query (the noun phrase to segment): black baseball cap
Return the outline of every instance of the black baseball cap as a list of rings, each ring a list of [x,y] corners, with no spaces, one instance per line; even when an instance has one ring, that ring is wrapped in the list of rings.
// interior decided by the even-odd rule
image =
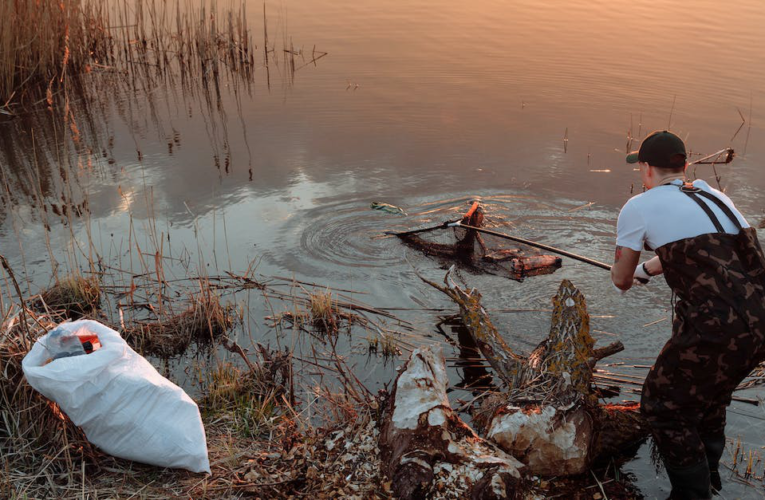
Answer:
[[[629,153],[626,158],[627,163],[633,164],[638,162],[647,163],[652,166],[663,168],[677,168],[685,166],[687,154],[684,142],[676,135],[666,130],[651,132],[642,142],[639,150]]]

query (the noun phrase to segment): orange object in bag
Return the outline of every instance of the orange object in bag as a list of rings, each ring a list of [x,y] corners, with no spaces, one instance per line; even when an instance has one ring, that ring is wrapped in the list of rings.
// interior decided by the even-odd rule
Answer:
[[[89,332],[85,334],[78,333],[76,334],[80,341],[86,354],[89,354],[101,348],[101,344],[98,336],[94,334]]]

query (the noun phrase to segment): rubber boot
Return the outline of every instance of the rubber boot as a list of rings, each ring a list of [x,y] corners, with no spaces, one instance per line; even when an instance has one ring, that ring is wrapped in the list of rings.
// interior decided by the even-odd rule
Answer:
[[[694,465],[682,467],[678,467],[665,463],[665,467],[672,486],[672,490],[669,499],[674,500],[704,500],[711,499],[712,495],[710,485],[710,473],[708,463],[704,461]]]
[[[719,473],[719,461],[724,451],[725,443],[725,437],[723,433],[719,435],[711,436],[700,436],[704,445],[710,472],[710,480],[713,493],[719,492],[722,488],[721,477]]]

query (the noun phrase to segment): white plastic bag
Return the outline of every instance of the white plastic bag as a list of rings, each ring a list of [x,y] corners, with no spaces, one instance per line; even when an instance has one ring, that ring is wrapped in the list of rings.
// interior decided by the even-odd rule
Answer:
[[[58,326],[73,333],[84,328],[97,335],[102,347],[90,354],[61,358],[45,364],[52,357],[46,348],[47,334],[39,339],[22,361],[22,368],[30,385],[49,399],[54,400],[76,425],[81,426],[89,441],[104,451],[114,456],[163,467],[182,468],[195,472],[210,472],[205,433],[197,405],[182,389],[160,375],[151,364],[129,347],[117,332],[96,321],[80,320]]]

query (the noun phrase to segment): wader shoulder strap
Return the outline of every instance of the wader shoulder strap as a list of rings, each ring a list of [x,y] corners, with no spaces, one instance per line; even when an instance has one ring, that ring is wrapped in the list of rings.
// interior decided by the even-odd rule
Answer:
[[[701,190],[698,194],[703,197],[711,201],[717,205],[720,209],[732,222],[736,226],[739,231],[743,229],[743,227],[733,212],[728,205],[721,200],[715,196],[709,193]]]
[[[705,203],[693,192],[687,191],[682,191],[687,195],[702,208],[714,225],[718,233],[725,233],[724,229],[716,216],[712,211],[710,207]]]
[[[740,232],[742,226],[735,215],[729,207],[715,196],[696,187],[689,183],[686,183],[680,187],[681,192],[687,195],[703,209],[719,233],[724,233],[725,231],[719,220],[708,205],[699,198],[699,195],[713,202],[731,221],[737,228]]]

